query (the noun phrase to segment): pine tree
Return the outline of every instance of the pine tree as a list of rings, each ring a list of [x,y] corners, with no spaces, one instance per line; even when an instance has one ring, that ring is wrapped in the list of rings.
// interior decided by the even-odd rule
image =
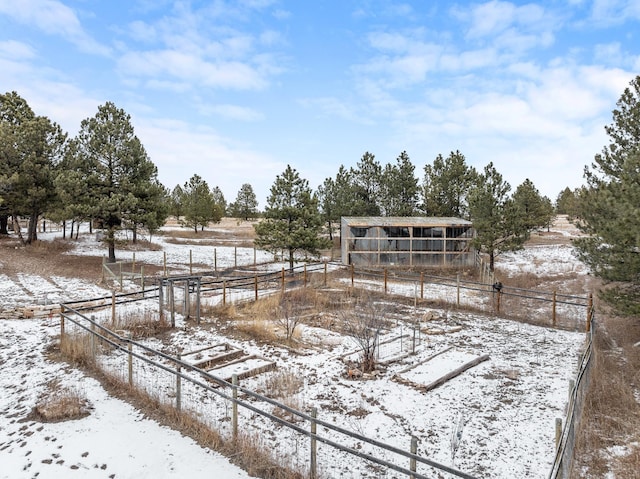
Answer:
[[[217,186],[214,186],[211,191],[214,203],[214,208],[213,223],[219,223],[223,217],[225,217],[227,213],[227,203],[223,193],[221,189]]]
[[[361,159],[357,164],[355,169],[352,168],[350,173],[353,179],[354,197],[353,216],[378,216],[381,214],[380,201],[380,196],[382,173],[382,167],[373,154],[365,152]]]
[[[169,199],[170,203],[169,213],[176,218],[179,223],[181,217],[183,213],[183,209],[182,200],[184,196],[184,192],[182,189],[181,185],[176,185],[172,191]]]
[[[423,209],[427,216],[469,218],[468,195],[470,190],[475,183],[478,174],[474,168],[467,165],[463,154],[456,150],[445,159],[442,155],[438,155],[431,165],[427,164],[424,169],[425,174],[423,188]]]
[[[193,228],[196,234],[199,228],[202,230],[211,222],[215,222],[221,219],[217,216],[219,212],[216,207],[215,199],[206,181],[202,179],[199,175],[195,174],[182,187],[183,194],[181,200],[184,215],[180,222],[183,226]]]
[[[565,214],[571,219],[577,217],[577,198],[579,191],[578,189],[572,191],[568,186],[558,194],[555,204],[555,209],[557,214]]]
[[[242,218],[246,221],[256,218],[258,215],[258,202],[252,186],[248,183],[244,183],[241,187],[238,192],[236,199],[234,203],[233,216],[238,218]]]
[[[130,116],[124,110],[117,108],[111,101],[99,106],[95,116],[82,121],[79,133],[71,143],[65,163],[66,169],[59,174],[57,185],[60,190],[66,190],[70,208],[100,222],[106,230],[109,261],[116,262],[115,251],[116,232],[125,225],[135,225],[149,221],[158,221],[157,214],[154,210],[163,206],[165,191],[157,179],[157,168],[150,160],[141,142],[135,135]]]
[[[380,196],[381,208],[385,216],[414,216],[417,212],[418,194],[419,190],[417,178],[415,176],[415,168],[405,150],[397,157],[395,165],[387,164],[384,169],[381,178],[381,192]]]
[[[519,212],[519,218],[529,233],[536,229],[549,226],[554,214],[553,206],[548,198],[541,195],[531,180],[527,179],[517,187],[512,197],[516,207]]]
[[[43,116],[36,116],[25,101],[15,92],[0,95],[0,160],[0,194],[5,212],[0,212],[0,231],[6,234],[7,218],[8,214],[15,216],[28,216],[29,220],[26,244],[37,240],[37,225],[40,216],[57,201],[54,185],[57,166],[62,159],[66,137],[59,126]]]
[[[589,236],[574,241],[579,258],[587,264],[595,274],[609,281],[621,282],[619,286],[606,290],[604,297],[614,303],[621,311],[633,314],[640,314],[640,123],[640,76],[637,76],[623,92],[613,112],[613,123],[604,128],[611,142],[596,156],[591,166],[585,168],[586,188],[582,189],[578,198],[580,219],[577,225]]]
[[[301,178],[296,170],[287,165],[285,171],[277,177],[270,190],[264,220],[254,226],[257,236],[255,245],[275,254],[286,250],[290,268],[293,269],[296,251],[312,255],[319,255],[319,250],[329,247],[330,243],[327,239],[320,236],[323,222],[318,209],[317,199],[309,187],[307,180]]]
[[[494,270],[495,258],[501,252],[520,249],[526,240],[528,232],[525,225],[521,220],[515,203],[509,196],[510,187],[509,183],[503,180],[502,176],[495,168],[491,162],[478,177],[478,184],[471,189],[469,196],[469,206],[471,218],[476,234],[473,243],[476,248],[489,256],[489,266],[492,272]]]

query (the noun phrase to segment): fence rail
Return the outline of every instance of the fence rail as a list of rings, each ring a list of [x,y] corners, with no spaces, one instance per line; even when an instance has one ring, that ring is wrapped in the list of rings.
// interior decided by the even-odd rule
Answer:
[[[111,307],[113,322],[118,306],[145,300],[159,300],[159,316],[163,316],[168,303],[172,319],[176,309],[172,288],[180,284],[184,292],[183,307],[188,308],[194,294],[199,305],[200,294],[221,295],[223,303],[232,297],[233,292],[243,293],[249,299],[314,282],[327,285],[329,273],[333,279],[358,288],[373,288],[388,294],[400,294],[421,301],[433,301],[453,307],[471,308],[526,320],[535,315],[551,318],[552,325],[576,329],[584,324],[575,317],[586,317],[587,329],[591,331],[593,312],[591,298],[562,293],[529,290],[504,286],[497,288],[493,284],[411,272],[359,270],[326,263],[317,263],[279,271],[255,272],[251,275],[220,277],[218,272],[201,272],[195,275],[148,278],[142,284],[154,284],[138,291],[101,298],[94,298],[62,305],[61,322],[61,342],[70,334],[69,324],[89,335],[92,354],[96,356],[97,344],[103,343],[120,352],[129,364],[125,379],[133,386],[145,388],[143,381],[136,384],[133,362],[151,367],[156,374],[168,374],[173,382],[183,381],[223,401],[272,421],[309,440],[309,457],[315,457],[316,444],[320,443],[380,466],[414,478],[433,477],[416,471],[416,464],[456,477],[474,478],[470,475],[415,454],[412,437],[410,452],[360,435],[256,393],[201,369],[175,356],[163,353],[115,332],[86,315],[90,311]],[[580,398],[587,382],[592,348],[589,341],[571,397],[564,429],[550,479],[567,479],[566,471],[570,470],[573,442],[581,408]],[[186,407],[185,386],[174,386],[175,397],[164,396],[163,401],[179,409]],[[255,403],[278,408],[290,414],[309,427],[304,428],[293,421],[283,419]],[[347,443],[351,439],[367,445],[369,450],[357,449]],[[309,477],[316,478],[315,459],[309,465]],[[238,419],[235,413],[234,425],[232,434],[236,434]],[[320,426],[326,433],[316,432]],[[238,399],[238,393],[248,399]]]
[[[126,355],[129,366],[126,379],[130,385],[144,389],[145,384],[136,384],[133,363],[134,359],[155,368],[156,373],[164,371],[224,400],[261,416],[306,437],[310,440],[310,456],[317,441],[333,448],[416,479],[427,479],[434,476],[416,472],[416,464],[420,464],[451,476],[467,479],[476,479],[472,475],[382,442],[345,429],[335,424],[318,419],[316,415],[307,414],[267,397],[240,386],[236,378],[231,382],[210,373],[174,356],[164,353],[111,330],[79,311],[65,305],[60,316],[61,345],[69,338],[69,322],[89,335],[91,353],[95,356],[97,352],[97,342],[101,341]],[[346,445],[343,441],[352,439],[389,453],[400,456],[409,467],[381,458]],[[281,409],[310,425],[307,429],[267,411],[265,407],[259,407],[247,400],[239,399],[238,394],[267,405]],[[174,401],[175,407],[184,408],[183,398],[176,394]],[[234,435],[237,435],[238,416],[236,411],[232,419]],[[326,430],[325,435],[314,432],[318,426]],[[308,477],[317,478],[317,471],[311,470]],[[196,373],[197,377],[192,377],[188,372]],[[176,392],[182,389],[176,387]]]

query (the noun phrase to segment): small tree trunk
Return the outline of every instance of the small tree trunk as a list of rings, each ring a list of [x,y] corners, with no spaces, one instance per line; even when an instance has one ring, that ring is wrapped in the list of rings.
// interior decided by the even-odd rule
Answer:
[[[289,263],[290,271],[293,272],[294,268],[294,253],[293,249],[289,249]]]
[[[4,214],[0,215],[0,235],[8,235],[8,215]]]
[[[62,224],[63,232],[63,239],[66,239],[66,220],[63,220]]]
[[[30,244],[37,240],[37,224],[39,215],[35,212],[32,212],[29,219],[27,235],[27,244]]]
[[[111,264],[116,262],[115,251],[115,231],[114,227],[109,227],[107,231],[107,239],[106,239],[108,246],[108,260]]]
[[[16,232],[19,238],[21,243],[24,245],[25,243],[24,239],[22,235],[21,229],[17,216],[13,215],[12,216],[12,217],[14,232]]]

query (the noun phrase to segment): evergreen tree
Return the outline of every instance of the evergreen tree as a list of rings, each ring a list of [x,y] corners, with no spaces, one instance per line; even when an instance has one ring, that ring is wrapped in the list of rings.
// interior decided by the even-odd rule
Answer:
[[[183,207],[182,202],[184,195],[181,185],[176,185],[172,191],[170,196],[169,203],[170,201],[169,213],[176,218],[178,222],[183,213]]]
[[[438,155],[432,164],[427,164],[424,169],[423,202],[423,209],[427,216],[469,218],[468,195],[470,190],[475,183],[478,174],[474,168],[467,165],[464,155],[457,150],[444,159],[442,155]]]
[[[580,259],[588,265],[594,273],[606,280],[620,282],[618,286],[603,293],[606,299],[612,301],[621,311],[633,314],[640,314],[640,123],[640,76],[636,76],[623,92],[613,112],[613,123],[604,128],[611,142],[596,156],[591,166],[585,168],[587,187],[582,190],[579,196],[580,219],[578,225],[588,236],[574,241]]]
[[[502,252],[520,249],[526,240],[528,232],[524,223],[520,219],[519,213],[514,201],[509,198],[510,185],[502,179],[502,175],[494,168],[493,163],[489,163],[478,177],[478,184],[471,189],[469,196],[469,209],[476,235],[473,241],[474,247],[488,255],[490,271],[494,271],[495,257]]]
[[[333,234],[334,224],[339,222],[340,218],[338,212],[338,207],[335,196],[336,190],[335,181],[331,178],[326,178],[322,185],[319,186],[317,190],[317,197],[322,218],[326,224],[330,240],[333,241]],[[344,168],[342,164],[340,168]]]
[[[380,201],[380,196],[382,172],[382,167],[373,154],[365,152],[361,159],[357,164],[355,169],[351,168],[351,175],[353,179],[354,195],[354,201],[353,216],[378,216],[381,214]]]
[[[106,230],[109,262],[116,262],[115,251],[116,232],[124,225],[139,224],[144,221],[158,220],[152,213],[144,220],[137,214],[160,208],[164,200],[164,191],[157,179],[157,169],[148,156],[142,144],[135,134],[130,117],[124,110],[117,108],[111,101],[99,106],[95,116],[82,121],[80,130],[68,151],[67,168],[59,176],[57,184],[59,189],[64,190],[80,189],[85,191],[69,194],[70,200],[77,203],[69,206],[77,211],[81,211],[88,217],[99,221]]]
[[[565,214],[571,216],[569,212],[574,210],[575,206],[576,196],[574,192],[568,186],[559,193],[556,199],[555,207],[557,214]]]
[[[66,137],[59,126],[43,116],[36,116],[25,101],[15,92],[0,95],[0,149],[0,194],[5,212],[0,212],[4,219],[0,219],[0,231],[6,234],[7,216],[27,216],[29,220],[26,244],[37,240],[37,228],[39,217],[56,202],[56,194],[54,186],[57,165],[62,159]]]
[[[214,197],[206,181],[202,179],[199,175],[195,174],[183,185],[182,189],[183,195],[181,201],[184,216],[180,222],[182,225],[193,229],[197,233],[199,227],[202,231],[211,222],[217,222],[222,218],[218,216],[219,210],[216,206]]]
[[[256,218],[258,215],[258,202],[252,186],[248,183],[243,184],[238,192],[236,199],[234,203],[233,216],[237,218],[241,218],[247,221]]]
[[[289,267],[293,269],[296,252],[303,252],[313,255],[319,254],[319,250],[330,246],[329,240],[320,236],[323,222],[318,209],[317,199],[309,187],[307,180],[301,178],[296,170],[287,165],[285,171],[277,177],[270,190],[264,220],[254,226],[257,236],[255,245],[275,254],[282,251],[287,251]]]
[[[211,191],[214,202],[214,217],[213,222],[218,223],[220,222],[222,218],[226,216],[227,212],[227,203],[223,193],[221,189],[216,185]]]
[[[387,164],[384,169],[381,178],[381,190],[380,195],[381,209],[385,216],[414,216],[417,212],[418,194],[419,192],[418,181],[415,175],[415,168],[405,150],[397,157],[395,165]]]
[[[549,226],[554,216],[554,211],[550,200],[546,197],[541,196],[538,190],[530,180],[526,179],[522,184],[517,187],[512,197],[515,205],[519,212],[519,218],[525,228],[530,232],[536,229]]]

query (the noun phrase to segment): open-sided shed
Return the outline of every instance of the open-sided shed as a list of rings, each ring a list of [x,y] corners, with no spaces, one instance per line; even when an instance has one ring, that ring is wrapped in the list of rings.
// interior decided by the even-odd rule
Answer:
[[[341,255],[343,263],[366,266],[442,267],[474,266],[475,254],[471,244],[474,234],[472,222],[460,218],[448,217],[343,217],[341,221]]]

